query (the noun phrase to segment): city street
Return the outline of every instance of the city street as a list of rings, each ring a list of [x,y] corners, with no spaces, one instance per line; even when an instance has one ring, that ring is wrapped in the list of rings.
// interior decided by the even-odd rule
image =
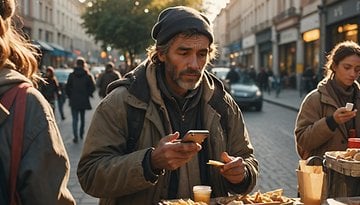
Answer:
[[[296,154],[293,131],[297,112],[289,109],[268,103],[264,103],[264,107],[262,112],[248,111],[244,111],[245,120],[255,151],[255,155],[259,162],[260,176],[257,186],[254,191],[261,190],[259,191],[264,192],[280,188],[284,188],[284,195],[291,197],[297,197],[297,178],[295,169],[296,169],[299,160],[297,154]]]
[[[298,161],[295,149],[293,134],[294,124],[296,116],[296,112],[292,110],[268,103],[264,102],[263,112],[248,111],[244,111],[245,120],[248,128],[255,151],[255,155],[259,161],[260,167],[260,177],[257,186],[254,191],[261,190],[259,191],[264,192],[283,187],[285,196],[293,197],[297,196],[296,186],[297,186],[296,172],[295,171]],[[59,117],[59,112],[55,113],[61,133],[71,161],[71,175],[69,183],[69,187],[76,200],[78,205],[97,205],[99,200],[84,193],[81,188],[76,175],[76,168],[81,153],[83,141],[75,145],[72,140],[71,116],[67,101],[65,107],[66,120],[62,121]],[[88,127],[94,110],[99,101],[99,99],[96,92],[92,101],[93,110],[86,112],[86,130]]]

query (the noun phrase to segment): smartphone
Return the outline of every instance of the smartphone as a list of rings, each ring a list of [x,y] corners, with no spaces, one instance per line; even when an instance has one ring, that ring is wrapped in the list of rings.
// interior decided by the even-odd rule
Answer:
[[[209,135],[209,131],[207,130],[189,130],[185,135],[181,142],[195,142],[201,144]]]

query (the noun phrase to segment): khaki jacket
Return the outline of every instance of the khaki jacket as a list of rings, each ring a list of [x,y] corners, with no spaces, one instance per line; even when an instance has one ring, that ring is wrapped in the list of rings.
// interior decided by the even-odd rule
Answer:
[[[146,76],[149,86],[151,97],[149,104],[139,100],[129,93],[125,87],[118,87],[102,100],[95,112],[86,139],[77,172],[80,183],[85,192],[100,199],[100,204],[114,205],[119,204],[125,205],[130,204],[156,204],[162,199],[166,199],[170,175],[168,170],[164,176],[160,176],[157,182],[153,184],[145,180],[142,165],[142,161],[147,150],[151,147],[155,147],[160,139],[166,135],[163,124],[171,122],[166,112],[166,108],[156,83],[155,66],[148,66],[146,70]],[[230,155],[243,157],[250,174],[250,183],[248,187],[243,187],[230,184],[221,176],[218,169],[210,167],[210,179],[214,196],[225,196],[229,192],[239,191],[245,193],[250,192],[255,185],[258,172],[258,164],[253,155],[253,148],[250,142],[241,111],[228,94],[226,97],[230,105],[228,125],[228,135],[224,135],[221,127],[219,114],[207,104],[203,107],[205,115],[203,121],[206,129],[210,131],[208,146],[210,159],[220,160],[220,154],[226,150]],[[146,110],[144,122],[137,146],[137,150],[129,154],[125,154],[128,133],[126,112],[128,104]],[[188,171],[184,181],[190,181],[186,186],[178,189],[186,190],[178,195],[190,198],[192,186],[199,182],[199,166],[191,166],[189,162],[185,167]],[[204,77],[203,81],[206,85],[202,97],[207,103],[213,93],[214,85],[208,72]],[[163,123],[158,112],[164,112],[165,119]]]
[[[20,165],[18,176],[17,187],[23,205],[72,205],[76,202],[67,188],[70,172],[70,162],[66,151],[51,107],[44,97],[35,89],[28,89],[27,97],[26,108],[22,155]],[[10,135],[13,125],[13,116],[11,108],[10,114],[0,125],[0,158],[5,170],[4,171],[7,179],[9,177],[11,149],[11,139],[12,135]],[[26,78],[14,70],[3,68],[0,71],[0,97],[9,89],[18,84],[24,82],[32,83]]]
[[[334,99],[329,94],[327,90],[328,83],[322,81],[318,86],[318,88],[308,94],[304,99],[302,103],[296,120],[295,131],[296,148],[299,155],[302,159],[306,159],[311,156],[318,156],[322,157],[326,151],[337,151],[346,150],[347,146],[347,137],[348,139],[347,131],[344,124],[339,125],[335,131],[330,130],[325,120],[327,116],[331,116],[339,107],[342,107],[346,105],[338,105]],[[359,93],[360,88],[358,83],[355,82],[358,94],[356,98],[356,108],[358,112],[356,116],[356,124],[357,136],[360,136],[360,97]]]

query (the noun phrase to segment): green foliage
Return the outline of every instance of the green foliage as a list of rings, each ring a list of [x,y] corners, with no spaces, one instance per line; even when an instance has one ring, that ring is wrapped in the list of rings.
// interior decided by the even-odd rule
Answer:
[[[153,43],[151,36],[151,30],[157,19],[157,17],[160,11],[169,6],[182,5],[186,5],[194,8],[201,9],[202,0],[123,0],[92,0],[93,6],[87,8],[82,17],[84,21],[83,25],[87,33],[94,36],[95,40],[103,42],[105,46],[110,46],[123,51],[131,56],[143,53],[147,47]]]

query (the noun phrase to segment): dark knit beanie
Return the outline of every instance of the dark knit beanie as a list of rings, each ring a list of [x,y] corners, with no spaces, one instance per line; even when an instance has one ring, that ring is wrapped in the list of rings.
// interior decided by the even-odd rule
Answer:
[[[174,7],[170,7],[164,10],[159,14],[157,23],[154,26],[152,30],[152,37],[156,42],[157,45],[162,45],[166,43],[173,37],[177,34],[188,30],[195,29],[200,33],[206,35],[209,39],[211,44],[213,41],[213,32],[209,21],[206,16],[205,16],[198,11],[192,8],[183,6],[178,6]]]

